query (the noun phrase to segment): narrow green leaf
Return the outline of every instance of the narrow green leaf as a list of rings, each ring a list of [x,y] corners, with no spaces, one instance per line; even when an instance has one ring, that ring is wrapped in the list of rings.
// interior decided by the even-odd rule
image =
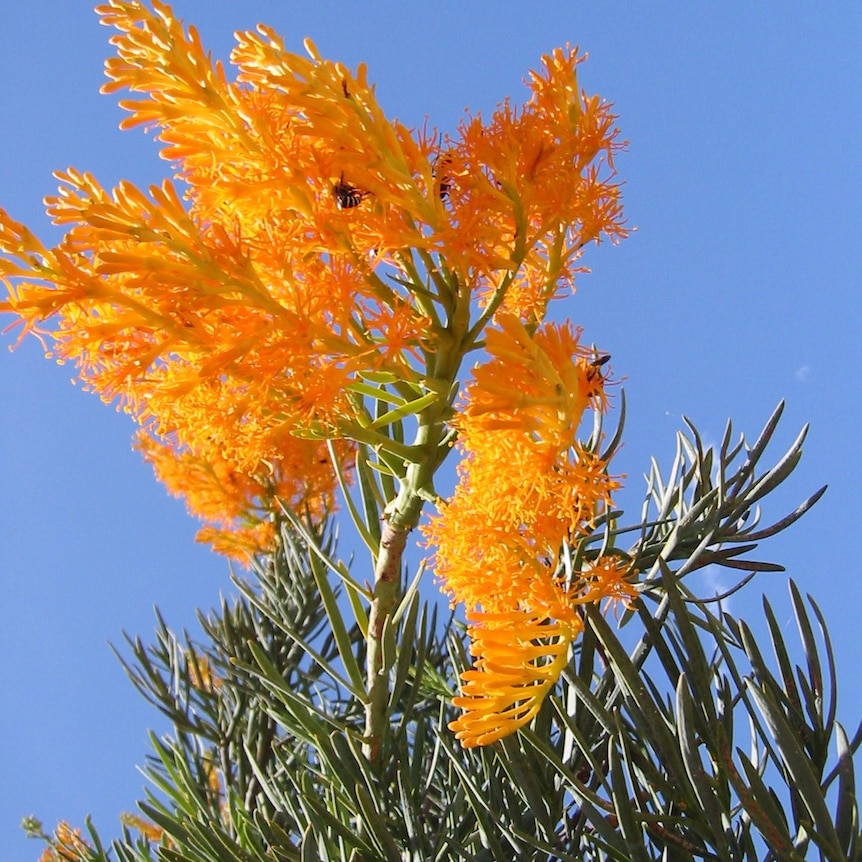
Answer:
[[[365,518],[356,505],[348,480],[341,466],[332,440],[327,440],[331,463],[333,464],[341,493],[352,521],[364,543],[372,555],[376,559],[379,552],[379,535],[377,541],[367,525]]]
[[[823,495],[829,486],[824,485],[800,504],[793,512],[769,526],[753,532],[746,532],[744,537],[748,540],[758,542],[782,531],[788,527],[804,515]]]
[[[607,441],[604,449],[600,455],[601,460],[608,462],[613,455],[619,448],[621,444],[627,413],[627,407],[625,390],[621,387],[620,392],[620,399],[617,424],[614,435]]]
[[[302,787],[296,792],[304,797],[310,809],[309,826],[303,841],[303,854],[307,842],[314,838],[315,843],[323,842],[326,848],[325,856],[310,857],[326,860],[337,858],[335,849],[340,841],[348,848],[357,850],[366,855],[359,858],[374,858],[371,854],[372,849],[350,824],[356,812],[334,811],[332,800],[321,796],[319,790],[307,781],[303,781]],[[319,850],[315,847],[313,852],[320,854]]]
[[[392,384],[397,382],[401,379],[397,375],[391,372],[378,370],[374,370],[356,369],[357,376],[362,379],[380,385]]]
[[[590,627],[585,627],[577,646],[577,666],[576,675],[578,679],[584,682],[584,687],[589,691],[596,673],[597,655],[595,634]],[[566,713],[572,716],[574,723],[583,726],[582,722],[587,721],[591,724],[596,720],[584,714],[585,707],[577,696],[577,691],[573,686],[567,683],[564,691],[567,701]],[[568,760],[571,755],[571,735],[566,735],[564,742],[566,748],[565,755]],[[564,683],[568,681],[568,676],[564,670]]]
[[[182,816],[168,811],[144,801],[139,801],[138,807],[146,819],[155,824],[178,843],[187,843],[189,839],[189,830],[183,822]]]
[[[369,427],[374,430],[378,430],[410,416],[414,416],[439,401],[439,395],[435,392],[430,392],[412,401],[407,402],[384,414],[373,421]]]
[[[629,788],[623,767],[623,758],[614,740],[609,740],[608,749],[608,760],[611,779],[612,797],[616,818],[632,862],[651,862],[650,858],[646,851],[644,830],[642,825],[635,817],[629,795]]]
[[[327,615],[332,633],[343,665],[349,677],[350,684],[345,686],[358,699],[363,702],[365,698],[365,681],[354,651],[350,636],[344,621],[341,608],[324,569],[315,558],[311,558],[311,570]],[[320,664],[336,679],[340,679],[326,663]],[[315,654],[308,645],[307,650],[311,656]]]
[[[748,687],[761,712],[764,716],[776,741],[781,757],[780,767],[792,778],[794,789],[805,806],[820,836],[833,853],[840,854],[840,844],[818,780],[811,770],[807,756],[798,741],[797,735],[787,721],[785,714],[780,705],[775,702],[773,693],[753,681],[749,681]]]
[[[590,682],[582,679],[578,676],[573,676],[564,671],[564,678],[574,690],[577,696],[578,703],[582,704],[586,711],[581,710],[576,712],[574,716],[569,716],[559,709],[560,715],[572,733],[577,728],[578,734],[582,739],[594,736],[592,725],[588,720],[590,716],[600,725],[606,734],[612,734],[615,730],[614,718],[605,706],[605,703],[594,694],[590,686]]]
[[[762,686],[771,690],[775,698],[779,699],[786,708],[788,704],[781,687],[769,669],[750,630],[743,620],[732,620],[729,614],[724,614],[724,619],[739,638],[741,648],[751,664],[756,679]],[[760,742],[764,747],[769,757],[777,763],[781,763],[782,757],[776,746],[777,744],[766,719],[755,702],[749,685],[750,677],[741,675],[735,664],[729,662],[727,666],[732,675],[739,696],[744,703],[748,717]],[[719,647],[728,659],[732,659],[731,652],[722,643]]]
[[[821,712],[826,716],[823,722],[824,731],[827,737],[831,736],[830,729],[834,726],[837,712],[837,691],[838,687],[837,668],[828,627],[820,609],[812,597],[808,594],[808,600],[817,619],[820,632],[823,639],[823,646],[828,672],[829,685],[822,695],[825,701],[827,691],[829,695],[829,702],[825,709],[821,707]]]
[[[734,486],[728,492],[729,496],[734,496],[753,473],[755,467],[772,437],[786,405],[782,399],[769,418],[755,443],[748,451],[748,455],[745,463],[735,478]]]
[[[802,454],[801,448],[808,431],[808,426],[806,425],[786,453],[770,470],[754,482],[752,486],[746,490],[745,499],[746,507],[750,507],[754,503],[767,495],[786,480],[798,464]]]
[[[546,739],[537,735],[528,728],[521,731],[520,736],[528,742],[547,763],[580,804],[587,802],[597,811],[601,809],[610,810],[608,802],[597,793],[589,788],[585,782],[580,780],[569,765],[561,760],[558,753],[547,743]],[[595,752],[586,746],[586,742],[575,728],[578,735],[579,751],[590,766],[592,775],[597,776],[603,791],[610,795],[610,785],[603,765],[598,754],[604,751],[605,746],[594,745]],[[561,718],[565,721],[571,717],[561,714]]]
[[[792,706],[801,716],[802,708],[801,698],[796,684],[792,666],[779,625],[769,602],[764,595],[763,600],[763,608],[769,630],[775,656],[777,661],[785,695]]]
[[[527,848],[546,854],[543,858],[550,858],[557,862],[583,862],[582,855],[574,856],[561,849],[558,841],[552,843],[536,835],[533,831],[529,831],[516,825],[511,825],[509,829],[513,836],[517,837],[523,847],[522,858],[526,855]]]
[[[763,836],[769,848],[781,859],[796,862],[801,862],[794,849],[792,838],[788,830],[786,820],[773,795],[766,786],[756,768],[741,750],[737,750],[737,755],[743,768],[747,784],[743,783],[740,776],[733,768],[730,772],[735,788],[745,810]]]
[[[680,676],[676,690],[676,711],[678,726],[678,733],[683,762],[698,803],[692,810],[701,812],[709,827],[709,837],[718,852],[719,859],[730,859],[731,855],[725,833],[729,819],[729,812],[720,810],[715,793],[715,779],[705,771],[701,757],[699,745],[695,730],[694,712],[695,708],[692,695],[684,677]]]
[[[417,786],[412,779],[409,762],[405,759],[401,759],[396,765],[396,776],[400,807],[399,813],[403,821],[409,845],[415,856],[425,845],[424,835],[425,831],[417,814],[415,793]]]
[[[355,475],[363,510],[363,522],[373,542],[373,548],[379,549],[381,538],[381,515],[383,506],[381,489],[377,484],[375,476],[369,465],[367,449],[363,446],[357,446],[355,462]]]
[[[848,858],[854,858],[853,848],[858,836],[859,822],[859,814],[855,782],[855,774],[852,749],[842,724],[835,722],[835,731],[838,762],[838,787],[836,804],[835,827],[840,845]]]
[[[377,808],[374,799],[365,786],[358,784],[355,789],[358,802],[364,818],[364,823],[368,835],[373,841],[380,856],[375,858],[385,859],[391,862],[402,862],[402,856],[398,846],[391,835],[384,819]]]
[[[164,860],[164,862],[210,862],[210,860],[203,860],[197,854],[193,856],[179,851],[170,847],[166,847],[159,850],[160,855]]]
[[[362,600],[364,593],[360,593],[352,589],[348,586],[346,590],[346,594],[352,609],[355,619],[363,637],[367,639],[368,631],[368,614],[366,608]]]
[[[309,823],[303,834],[301,849],[301,858],[302,862],[321,862],[321,858],[318,852],[317,845],[315,838],[315,834],[311,823]]]
[[[821,702],[823,694],[823,674],[814,633],[800,593],[792,578],[788,583],[793,608],[808,669],[808,680],[813,693]],[[821,723],[822,716],[817,714],[810,717],[816,722],[815,727]]]
[[[421,670],[418,664],[423,663],[418,655],[414,655],[414,643],[418,652],[422,652],[422,645],[417,642],[416,626],[421,603],[418,593],[414,592],[405,617],[400,627],[396,641],[397,648],[396,653],[395,669],[390,687],[389,712],[393,711],[399,702],[408,680],[414,670],[417,680],[421,678]],[[395,615],[391,619],[396,622]]]
[[[285,810],[290,806],[281,788],[271,782],[269,777],[262,771],[254,753],[249,746],[247,742],[243,741],[243,749],[245,752],[248,764],[254,775],[261,790],[270,802],[274,810]]]
[[[375,386],[359,381],[353,380],[345,386],[345,390],[362,396],[370,399],[376,402],[390,403],[399,406],[403,406],[406,402],[404,398],[382,386]]]
[[[663,585],[669,602],[676,627],[682,638],[684,648],[680,656],[681,669],[703,716],[703,721],[698,724],[702,733],[707,732],[716,719],[712,694],[713,677],[701,640],[692,623],[692,614],[683,601],[676,578],[664,561],[660,561]],[[673,677],[669,677],[672,684],[677,683]]]

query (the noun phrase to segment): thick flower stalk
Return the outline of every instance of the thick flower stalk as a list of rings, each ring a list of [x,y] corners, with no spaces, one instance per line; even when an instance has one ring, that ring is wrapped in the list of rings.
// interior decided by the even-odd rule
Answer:
[[[399,588],[406,534],[418,524],[424,502],[437,499],[433,478],[458,431],[467,458],[463,485],[430,529],[447,589],[475,613],[525,615],[526,628],[553,620],[544,641],[566,643],[577,634],[577,584],[562,584],[551,568],[561,541],[586,531],[614,488],[603,463],[576,442],[574,432],[585,406],[604,404],[601,368],[567,327],[540,329],[551,298],[571,291],[585,244],[626,236],[612,156],[620,146],[609,105],[577,86],[578,51],[556,49],[528,79],[529,99],[518,108],[505,101],[490,117],[468,116],[453,135],[414,131],[384,115],[362,65],[355,71],[320,57],[311,41],[298,56],[268,27],[237,34],[233,78],[205,52],[193,27],[185,28],[165,3],[112,0],[96,10],[115,33],[104,92],[125,92],[123,127],[152,127],[176,175],[144,192],[127,182],[106,190],[93,175],[71,168],[57,174],[61,190],[47,201],[48,213],[67,233],[53,249],[0,209],[0,275],[9,292],[0,309],[14,313],[23,331],[36,333],[60,362],[73,362],[84,385],[127,411],[141,426],[138,446],[164,482],[206,524],[200,537],[240,559],[272,549],[272,515],[280,506],[319,521],[334,507],[336,491],[358,459],[386,476],[382,512],[369,617],[367,751],[374,759],[386,700],[379,645]],[[476,373],[469,409],[459,418],[454,403],[465,358],[486,345],[493,359]],[[481,545],[455,562],[470,541]],[[516,468],[531,482],[516,482]]]

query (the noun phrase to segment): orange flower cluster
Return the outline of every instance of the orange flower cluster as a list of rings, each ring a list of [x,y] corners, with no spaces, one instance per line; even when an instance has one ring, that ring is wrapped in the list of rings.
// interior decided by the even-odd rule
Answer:
[[[530,100],[518,110],[505,102],[487,121],[468,116],[454,137],[415,132],[384,116],[362,65],[355,72],[321,57],[308,41],[306,57],[291,53],[271,29],[240,33],[234,52],[235,81],[205,51],[193,26],[186,29],[162,1],[112,0],[96,10],[116,32],[104,92],[126,91],[124,127],[153,126],[177,177],[145,192],[125,181],[108,191],[90,174],[71,169],[59,173],[60,193],[47,201],[49,215],[68,231],[57,248],[46,249],[29,230],[0,209],[0,275],[10,294],[0,309],[14,312],[25,330],[52,338],[51,354],[76,365],[83,384],[131,413],[143,428],[139,446],[169,488],[209,525],[201,535],[234,556],[268,547],[273,499],[320,517],[333,506],[335,484],[325,438],[387,446],[367,403],[368,379],[396,389],[399,407],[450,389],[461,358],[474,344],[481,330],[462,325],[474,310],[504,308],[525,320],[541,321],[550,298],[570,284],[584,242],[625,235],[613,165],[617,134],[608,105],[579,91],[575,69],[582,60],[574,50],[556,50],[530,78]],[[349,442],[337,449],[343,468],[351,455]]]
[[[468,608],[477,666],[465,674],[458,734],[467,745],[489,743],[529,721],[552,685],[580,628],[579,603],[631,595],[622,571],[613,560],[594,560],[592,570],[561,578],[554,568],[561,544],[587,534],[616,486],[601,458],[576,440],[584,410],[605,408],[602,358],[581,347],[571,326],[542,326],[550,299],[571,289],[585,243],[626,236],[612,157],[620,146],[609,106],[577,86],[578,51],[558,48],[530,75],[525,105],[501,104],[488,119],[468,115],[454,135],[412,131],[383,113],[362,64],[355,72],[321,57],[309,41],[304,56],[293,54],[269,27],[237,34],[234,80],[204,51],[194,27],[185,28],[161,0],[111,0],[96,10],[116,32],[104,92],[126,91],[124,127],[152,126],[176,177],[144,192],[127,182],[105,190],[92,175],[71,168],[59,174],[60,191],[47,201],[49,215],[67,231],[57,248],[45,248],[32,232],[0,209],[0,277],[9,293],[0,310],[15,313],[23,331],[39,334],[57,360],[73,362],[84,385],[127,410],[142,427],[137,445],[165,484],[207,524],[200,536],[239,559],[272,546],[275,502],[320,519],[333,508],[337,473],[348,471],[356,442],[365,445],[397,480],[410,505],[385,509],[400,529],[414,527],[444,451],[448,422],[458,429],[464,459],[455,496],[425,530],[448,592]],[[458,376],[466,355],[484,345],[492,359],[476,370],[464,414],[452,420]],[[418,427],[414,445],[404,442],[402,420],[412,417]]]
[[[52,837],[48,840],[48,844],[40,856],[39,862],[76,862],[90,857],[92,848],[81,835],[80,829],[71,827],[67,822],[61,821],[57,826]]]
[[[486,347],[491,360],[477,369],[467,392],[467,406],[458,420],[460,449],[464,452],[454,496],[424,529],[429,544],[435,548],[435,571],[454,601],[466,604],[475,666],[463,674],[462,696],[453,701],[465,714],[450,725],[464,745],[485,745],[509,734],[532,719],[566,663],[569,644],[583,629],[578,607],[585,603],[633,596],[626,566],[613,558],[600,558],[575,577],[560,575],[556,565],[561,544],[586,536],[617,486],[601,457],[576,442],[577,431],[587,406],[601,411],[605,407],[603,360],[579,345],[577,332],[569,325],[546,325],[533,335],[513,316],[497,315],[500,330],[489,330]]]

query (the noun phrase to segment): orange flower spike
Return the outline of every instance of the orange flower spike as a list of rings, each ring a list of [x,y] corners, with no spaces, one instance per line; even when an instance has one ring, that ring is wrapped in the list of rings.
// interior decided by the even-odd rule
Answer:
[[[588,357],[592,354],[579,345],[579,334],[568,322],[562,325],[547,325],[532,336],[518,319],[508,314],[497,314],[496,319],[501,329],[488,330],[486,347],[492,359],[474,371],[474,382],[468,387],[469,401],[465,411],[484,429],[516,427],[534,435],[552,449],[567,448],[572,443],[584,411],[591,402],[599,409],[604,409],[603,377],[591,370]]]
[[[194,341],[201,333],[188,327],[195,286],[211,296],[208,305],[218,304],[216,296],[239,293],[269,313],[283,310],[260,285],[244,257],[207,244],[187,215],[170,183],[151,189],[152,201],[126,182],[110,197],[88,176],[69,171],[59,176],[66,182],[58,197],[48,199],[49,211],[57,223],[73,223],[61,246],[69,264],[63,273],[54,273],[53,286],[49,292],[69,303],[82,292],[91,299],[101,298],[116,303],[117,311],[123,307],[140,315],[140,324],[173,332],[175,338]]]
[[[610,175],[614,172],[613,158],[615,153],[625,147],[625,143],[618,140],[618,131],[614,125],[616,117],[611,111],[611,106],[596,96],[588,96],[578,88],[577,67],[586,59],[586,55],[579,55],[577,48],[554,49],[553,54],[542,56],[542,71],[530,71],[528,83],[531,91],[529,106],[541,120],[549,153],[552,148],[556,156],[547,160],[549,165],[556,163],[557,168],[570,164],[574,176],[580,175],[599,158],[603,158]]]
[[[577,444],[576,434],[586,408],[605,409],[603,361],[579,345],[579,333],[569,325],[546,325],[532,334],[515,316],[498,312],[494,319],[499,327],[485,333],[489,361],[476,369],[467,390],[467,402],[459,419],[459,447],[465,452],[454,497],[424,529],[426,538],[435,548],[435,569],[453,600],[467,605],[475,667],[462,675],[462,696],[453,700],[465,713],[450,726],[465,746],[484,745],[508,735],[534,718],[567,661],[568,645],[582,629],[575,605],[607,598],[624,600],[632,593],[619,564],[602,562],[571,589],[550,568],[562,543],[586,535],[618,484],[601,458]]]
[[[201,362],[185,364],[174,361],[151,372],[146,389],[139,389],[138,421],[160,436],[175,435],[178,442],[203,458],[229,461],[233,469],[246,473],[255,473],[263,462],[292,463],[297,475],[314,487],[317,481],[316,460],[297,456],[293,465],[294,452],[321,445],[319,441],[313,444],[293,432],[322,424],[328,434],[335,435],[342,416],[351,415],[350,403],[344,391],[345,375],[335,363],[321,363],[319,368],[303,368],[302,357],[292,362],[292,355],[275,347],[268,356],[265,343],[260,353],[231,362],[229,355],[219,364],[213,363],[205,370]]]
[[[490,522],[479,500],[467,500],[457,494],[445,512],[423,527],[423,532],[429,543],[435,542],[434,568],[443,590],[450,596],[453,603],[462,603],[469,609],[480,607],[488,611],[501,612],[517,606],[521,600],[528,600],[535,580],[547,577],[546,567],[538,560],[538,552],[530,538],[508,525]],[[458,524],[453,524],[455,517],[460,519]]]
[[[414,180],[415,173],[431,178],[430,148],[418,147],[409,131],[385,117],[368,82],[365,64],[360,65],[355,76],[341,64],[322,59],[314,44],[307,38],[304,43],[310,59],[289,52],[278,33],[260,24],[255,32],[236,33],[238,44],[230,57],[240,70],[239,81],[263,90],[274,89],[279,92],[295,117],[301,135],[317,148],[322,174],[329,162],[332,182],[338,182],[341,175],[351,185],[374,196],[375,203],[394,205],[427,222],[435,222],[440,216],[440,206],[433,205]],[[419,235],[414,231],[405,237],[418,242]]]
[[[504,738],[530,722],[538,712],[545,698],[556,683],[568,659],[568,647],[580,632],[582,626],[577,618],[565,622],[548,620],[543,612],[513,611],[499,614],[468,613],[468,618],[473,624],[468,631],[471,638],[471,652],[476,658],[475,667],[462,673],[462,695],[453,699],[453,704],[464,710],[463,716],[448,725],[464,747],[483,746]]]
[[[297,438],[293,438],[279,448],[279,458],[263,476],[238,470],[236,455],[227,460],[218,454],[216,444],[198,454],[160,441],[140,432],[136,440],[136,447],[152,465],[157,477],[173,496],[183,498],[190,513],[205,522],[206,526],[198,533],[198,540],[212,544],[214,549],[246,564],[252,555],[261,553],[271,547],[274,535],[270,514],[273,499],[296,511],[303,511],[319,521],[334,507],[336,482],[325,443]]]
[[[485,135],[480,134],[481,127],[474,127],[468,137],[476,155],[484,157],[493,170],[505,172],[510,186],[528,194],[537,188],[551,191],[564,177],[571,181],[564,191],[567,195],[578,182],[581,173],[603,150],[608,158],[623,145],[616,141],[617,133],[613,125],[615,119],[607,104],[579,92],[576,68],[586,58],[577,54],[577,49],[566,48],[542,57],[543,70],[531,72],[527,83],[531,91],[531,99],[517,112],[505,103],[495,111]],[[546,225],[555,217],[549,211],[542,216]]]
[[[454,599],[471,607],[502,608],[530,600],[534,583],[543,584],[548,574],[537,558],[545,553],[554,556],[563,541],[586,533],[619,484],[607,474],[606,464],[594,454],[573,446],[583,412],[590,403],[603,408],[602,375],[590,364],[571,326],[547,326],[532,336],[516,318],[497,314],[500,330],[488,330],[486,347],[492,358],[477,370],[467,389],[468,401],[459,420],[459,448],[466,454],[458,468],[459,482],[452,499],[424,529],[427,541],[435,547],[435,570]]]
[[[434,569],[453,601],[489,609],[505,609],[524,601],[533,606],[546,606],[544,583],[549,576],[541,557],[554,558],[563,540],[573,541],[589,532],[598,512],[610,502],[610,494],[619,484],[607,476],[601,461],[590,472],[579,463],[559,465],[545,457],[535,457],[534,450],[512,446],[499,458],[486,456],[486,448],[472,455],[468,474],[463,474],[452,500],[422,528],[427,542],[435,548]],[[498,446],[502,432],[487,433],[489,451]]]
[[[197,30],[192,26],[186,34],[180,21],[174,17],[170,6],[157,0],[152,0],[153,11],[136,0],[109,0],[108,4],[95,7],[102,24],[120,31],[110,39],[119,56],[105,61],[105,72],[110,81],[101,88],[106,95],[122,89],[148,94],[146,99],[121,101],[120,106],[132,114],[120,124],[123,129],[144,123],[187,126],[195,124],[223,129],[225,120],[232,119],[234,133],[244,134],[244,127],[236,110],[236,98],[233,88],[227,82],[220,64],[213,65],[210,57],[203,49]]]
[[[223,68],[205,53],[196,30],[190,26],[187,33],[166,4],[155,3],[155,13],[139,2],[113,2],[99,8],[103,22],[122,31],[111,40],[120,56],[106,62],[106,72],[111,81],[102,88],[105,93],[125,88],[148,96],[141,100],[124,100],[119,104],[132,114],[121,125],[124,129],[139,124],[158,125],[163,157],[178,164],[182,178],[194,189],[192,210],[207,219],[223,219],[226,212],[236,212],[238,200],[247,210],[246,217],[292,208],[308,216],[311,208],[304,190],[306,177],[314,170],[291,143],[295,137],[288,130],[291,115],[283,103],[273,104],[273,91],[251,92],[226,81]]]
[[[508,271],[512,279],[503,281],[503,298],[496,278],[472,283],[481,303],[503,301],[503,306],[524,319],[542,320],[549,299],[563,286],[570,286],[574,263],[585,243],[605,235],[616,241],[626,235],[617,186],[610,181],[614,175],[612,153],[621,147],[608,105],[578,93],[575,68],[583,59],[569,48],[544,59],[544,74],[532,73],[531,99],[518,111],[505,102],[485,125],[478,116],[461,125],[460,140],[453,143],[454,160],[470,167],[464,179],[457,172],[455,186],[463,192],[452,196],[453,218],[459,226],[468,225],[473,243],[466,251],[472,255],[471,265],[491,276],[492,270]]]

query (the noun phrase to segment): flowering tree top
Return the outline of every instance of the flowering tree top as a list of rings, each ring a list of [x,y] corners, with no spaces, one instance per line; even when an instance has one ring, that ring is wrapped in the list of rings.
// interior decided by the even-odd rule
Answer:
[[[297,55],[268,27],[237,34],[233,79],[164,3],[111,0],[96,11],[116,32],[104,92],[125,92],[123,127],[152,127],[176,176],[144,192],[127,182],[106,190],[91,174],[71,168],[58,174],[60,191],[47,201],[48,214],[68,231],[58,246],[50,249],[0,209],[0,274],[9,291],[0,309],[16,314],[24,332],[39,333],[59,361],[72,361],[86,386],[128,411],[141,426],[138,444],[161,478],[206,524],[200,537],[237,558],[272,548],[272,514],[280,505],[320,521],[333,507],[338,480],[348,479],[358,453],[382,475],[379,499],[387,525],[396,531],[415,528],[425,500],[442,507],[425,532],[448,592],[477,613],[515,614],[506,625],[557,620],[563,649],[577,631],[577,603],[616,593],[598,574],[562,581],[553,568],[560,543],[589,531],[616,486],[596,448],[576,443],[583,411],[604,409],[605,357],[581,346],[573,327],[544,324],[550,300],[570,292],[586,244],[626,236],[612,157],[621,144],[608,103],[579,89],[576,71],[583,58],[572,48],[554,50],[529,77],[525,104],[502,103],[488,119],[467,115],[454,134],[412,130],[384,115],[362,64],[355,71],[321,57],[310,40]],[[460,486],[447,506],[437,498],[432,478],[458,435],[463,456]],[[456,404],[466,358],[484,348],[490,357]],[[405,438],[404,421],[413,422],[413,442]]]

